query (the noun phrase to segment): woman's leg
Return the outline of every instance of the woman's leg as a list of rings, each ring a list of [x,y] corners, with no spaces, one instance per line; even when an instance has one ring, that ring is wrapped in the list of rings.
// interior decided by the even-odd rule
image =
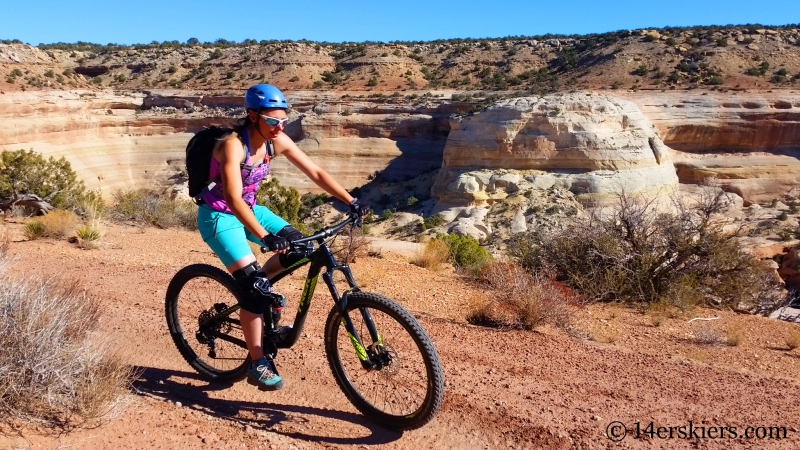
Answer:
[[[251,359],[257,361],[264,357],[262,345],[263,314],[257,314],[240,308],[239,313],[241,326]],[[256,257],[252,254],[241,259],[226,268],[232,275],[256,261]]]

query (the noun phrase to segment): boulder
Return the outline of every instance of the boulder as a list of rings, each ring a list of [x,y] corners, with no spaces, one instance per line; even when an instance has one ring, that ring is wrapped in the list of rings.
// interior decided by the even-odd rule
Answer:
[[[678,181],[669,151],[656,133],[653,126],[634,103],[608,95],[585,93],[573,93],[502,100],[480,114],[465,118],[451,130],[444,148],[443,165],[432,188],[433,195],[440,201],[453,204],[482,204],[491,200],[498,200],[520,190],[535,188],[546,189],[554,186],[571,190],[582,203],[602,203],[621,190],[636,192],[670,193],[676,186]]]

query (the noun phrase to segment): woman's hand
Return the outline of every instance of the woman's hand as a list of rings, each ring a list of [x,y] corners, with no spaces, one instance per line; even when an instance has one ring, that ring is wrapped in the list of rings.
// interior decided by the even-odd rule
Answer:
[[[358,215],[361,219],[367,216],[371,213],[371,208],[365,204],[361,204],[357,198],[353,198],[349,205],[351,212]]]
[[[262,245],[270,251],[280,253],[285,253],[289,250],[290,245],[289,241],[285,238],[280,236],[274,235],[267,235],[261,238]]]

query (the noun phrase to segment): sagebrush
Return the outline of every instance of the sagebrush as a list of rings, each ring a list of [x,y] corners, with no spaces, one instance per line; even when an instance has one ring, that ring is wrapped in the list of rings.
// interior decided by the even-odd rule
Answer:
[[[536,232],[518,235],[510,246],[510,251],[524,267],[532,271],[551,270],[583,296],[592,300],[655,303],[663,300],[682,309],[703,303],[708,306],[759,311],[770,310],[781,300],[774,279],[768,266],[743,250],[738,240],[738,232],[725,230],[726,221],[723,213],[729,205],[729,197],[722,191],[710,187],[689,202],[685,199],[673,199],[672,211],[666,212],[651,199],[621,193],[615,208],[604,216],[592,215],[586,218],[576,218],[568,227],[550,234]]]
[[[113,198],[114,204],[108,211],[109,217],[114,220],[142,222],[162,228],[182,227],[191,230],[197,230],[197,206],[190,200],[172,198],[166,194],[146,189],[124,191],[120,190],[114,193]]]
[[[0,280],[0,419],[4,422],[32,422],[67,428],[80,425],[102,416],[112,410],[128,392],[132,374],[130,369],[99,330],[101,314],[99,304],[74,285],[65,285],[53,280],[40,280],[32,278],[20,281],[3,276]]]
[[[532,274],[517,266],[505,263],[491,263],[479,271],[479,280],[484,286],[484,295],[473,299],[467,319],[471,324],[531,330],[543,325],[548,324],[573,332],[573,318],[575,309],[580,303],[579,297],[568,287],[554,280],[552,276],[543,272]]]

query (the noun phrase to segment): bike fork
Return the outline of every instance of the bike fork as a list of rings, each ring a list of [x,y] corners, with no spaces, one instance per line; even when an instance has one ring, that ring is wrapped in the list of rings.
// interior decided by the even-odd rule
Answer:
[[[347,311],[348,296],[354,290],[358,289],[348,267],[337,265],[322,275],[325,282],[328,286],[335,302],[338,306],[342,317],[342,321],[348,336],[361,363],[365,369],[370,370],[378,368],[376,364],[370,357],[365,346],[350,317]],[[359,308],[359,311],[368,330],[372,343],[376,343],[381,344],[380,335],[370,314],[367,308]],[[332,273],[336,270],[342,271],[350,288],[340,297],[334,283]]]

